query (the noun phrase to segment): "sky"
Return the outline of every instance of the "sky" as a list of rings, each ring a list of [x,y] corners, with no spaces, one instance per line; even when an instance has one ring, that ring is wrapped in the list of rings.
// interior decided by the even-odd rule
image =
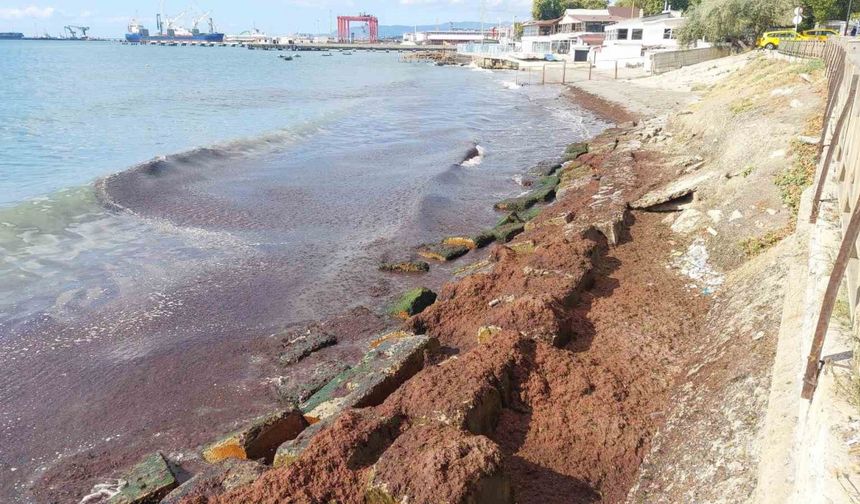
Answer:
[[[330,19],[335,27],[334,18],[338,15],[356,15],[361,12],[376,15],[382,25],[416,25],[481,20],[482,0],[224,0],[164,0],[164,11],[169,15],[175,15],[190,7],[197,12],[211,11],[217,30],[229,34],[236,33],[256,27],[271,35],[298,33],[328,33]],[[0,32],[11,31],[22,32],[29,36],[47,33],[55,36],[62,35],[64,25],[77,25],[90,26],[90,36],[107,37],[122,37],[132,16],[155,32],[155,13],[160,9],[160,0],[38,0],[32,1],[0,0]],[[483,0],[484,21],[490,24],[530,18],[531,0]],[[185,23],[190,27],[192,19]]]

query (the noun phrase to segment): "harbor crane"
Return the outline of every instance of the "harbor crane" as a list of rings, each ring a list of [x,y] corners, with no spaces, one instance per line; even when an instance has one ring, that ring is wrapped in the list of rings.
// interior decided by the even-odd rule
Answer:
[[[69,33],[71,39],[78,39],[77,31],[80,31],[82,35],[81,35],[80,39],[88,39],[87,32],[91,27],[80,26],[74,25],[67,25],[63,28]]]

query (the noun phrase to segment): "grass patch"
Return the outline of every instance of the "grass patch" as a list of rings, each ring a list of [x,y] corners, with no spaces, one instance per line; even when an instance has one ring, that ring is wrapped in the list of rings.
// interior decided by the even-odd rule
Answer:
[[[733,115],[740,115],[744,113],[748,112],[754,109],[754,103],[752,99],[748,98],[744,98],[733,102],[730,106],[730,110]]]
[[[751,165],[747,165],[741,173],[741,175],[745,178],[749,176],[755,169],[755,167]]]
[[[783,228],[770,231],[761,236],[748,238],[740,242],[740,247],[748,258],[752,258],[759,255],[772,247],[791,234],[793,226],[790,225]]]
[[[794,65],[792,68],[792,73],[798,74],[805,73],[811,74],[817,71],[821,71],[825,68],[824,61],[821,59],[814,58],[816,59],[811,59],[802,64]]]
[[[775,177],[774,181],[779,190],[782,201],[790,209],[792,217],[796,218],[803,190],[812,184],[818,159],[818,149],[816,145],[806,144],[794,139],[791,143],[790,151],[794,159],[792,165],[783,170]]]

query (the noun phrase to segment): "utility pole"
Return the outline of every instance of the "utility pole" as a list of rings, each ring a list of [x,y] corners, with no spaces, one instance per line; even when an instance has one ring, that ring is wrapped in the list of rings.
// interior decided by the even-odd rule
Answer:
[[[844,35],[848,36],[849,30],[849,26],[851,18],[852,9],[852,5],[853,1],[849,0],[848,5],[848,7],[846,17],[846,26]]]
[[[485,0],[481,0],[480,7],[481,29],[481,44],[483,45],[484,44],[485,34],[484,36],[485,31],[484,27],[485,5]]]

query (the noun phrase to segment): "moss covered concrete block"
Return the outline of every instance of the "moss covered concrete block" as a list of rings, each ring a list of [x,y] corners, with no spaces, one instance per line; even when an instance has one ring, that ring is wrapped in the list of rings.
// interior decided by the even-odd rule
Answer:
[[[469,252],[469,248],[465,246],[440,243],[438,244],[434,244],[426,245],[419,249],[418,254],[425,258],[437,261],[443,262],[452,260],[462,256]]]
[[[555,160],[553,161],[544,161],[540,162],[528,171],[531,174],[539,176],[546,176],[553,175],[556,171],[562,167],[562,162]]]
[[[202,453],[203,460],[213,463],[229,458],[258,460],[262,459],[267,463],[271,463],[278,446],[287,441],[294,438],[309,425],[299,408],[288,408],[272,414],[255,419],[248,427],[233,433],[205,447]]]
[[[506,243],[516,236],[524,231],[524,224],[520,223],[511,223],[493,228],[493,232],[496,236],[496,240],[502,243]]]
[[[382,263],[379,267],[379,271],[402,273],[424,273],[429,271],[430,267],[428,263],[423,261],[403,261],[401,262],[390,262]]]
[[[131,469],[129,473],[122,479],[125,483],[114,496],[108,500],[108,504],[157,504],[172,490],[177,487],[178,483],[162,454],[157,452],[143,460]]]
[[[565,161],[575,160],[576,159],[589,151],[588,143],[573,143],[568,145],[565,151],[564,157]]]
[[[205,468],[190,479],[169,493],[159,504],[179,504],[189,496],[204,497],[214,496],[251,483],[260,477],[267,467],[255,461],[233,459],[231,458]]]
[[[411,290],[402,295],[389,310],[389,313],[397,317],[405,319],[420,313],[435,302],[437,295],[430,289],[420,287]]]

